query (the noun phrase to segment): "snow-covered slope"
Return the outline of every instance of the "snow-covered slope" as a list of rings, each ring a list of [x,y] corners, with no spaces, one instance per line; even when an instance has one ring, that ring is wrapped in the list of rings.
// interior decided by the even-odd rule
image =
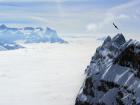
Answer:
[[[86,72],[86,78],[84,82],[76,99],[76,101],[75,105],[139,105],[140,103],[140,44],[138,41],[132,40],[126,41],[123,35],[121,34],[117,34],[112,40],[110,36],[107,37],[102,45],[103,46],[98,47],[94,56],[93,56],[89,66],[87,67]]]
[[[65,41],[61,38],[58,36],[56,31],[50,28],[42,29],[44,28],[38,27],[34,28],[32,27],[16,28],[12,28],[8,27],[5,25],[0,25],[0,40],[8,42],[14,42],[18,40],[22,40],[27,43],[33,43],[48,42],[54,43],[55,42],[63,43],[67,42]]]

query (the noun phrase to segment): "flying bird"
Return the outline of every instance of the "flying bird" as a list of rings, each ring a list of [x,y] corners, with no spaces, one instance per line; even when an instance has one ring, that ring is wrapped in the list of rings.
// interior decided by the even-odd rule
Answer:
[[[117,29],[119,29],[115,24],[113,21],[114,28],[115,27]]]

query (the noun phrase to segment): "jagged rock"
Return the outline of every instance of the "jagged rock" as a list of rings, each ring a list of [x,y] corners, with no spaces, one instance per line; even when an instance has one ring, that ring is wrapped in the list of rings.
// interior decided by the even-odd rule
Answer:
[[[122,33],[121,34],[117,34],[112,40],[112,42],[113,42],[118,45],[121,45],[125,43],[126,41]]]
[[[103,45],[104,45],[111,42],[111,37],[110,36],[106,36],[108,37],[104,40]]]
[[[76,101],[75,105],[139,105],[140,101],[140,42],[133,40],[126,41],[123,35],[124,34],[118,34],[113,38],[107,37],[104,42],[103,45],[98,48],[97,49],[95,55],[93,56],[89,66],[87,67],[86,71],[86,75],[87,75],[84,83],[76,99]]]

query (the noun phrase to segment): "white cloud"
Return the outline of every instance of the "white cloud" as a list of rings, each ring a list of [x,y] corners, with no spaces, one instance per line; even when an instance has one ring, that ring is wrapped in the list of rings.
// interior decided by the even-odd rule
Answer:
[[[97,24],[89,24],[87,27],[87,28],[91,33],[91,31],[94,32],[96,31],[96,33],[105,33],[103,34],[109,33],[113,34],[119,31],[115,30],[115,29],[112,24],[114,22],[119,26],[120,26],[121,29],[126,31],[127,35],[128,34],[130,30],[129,31],[129,27],[132,31],[134,27],[135,29],[135,27],[130,26],[132,25],[127,25],[127,26],[124,24],[132,24],[130,23],[135,22],[136,27],[138,24],[137,22],[137,25],[135,21],[138,20],[139,15],[140,16],[138,11],[137,11],[139,7],[138,5],[140,4],[140,0],[129,0],[129,1],[123,4],[119,5],[116,6],[104,12],[102,12],[102,19],[99,19],[101,20],[95,22]],[[91,23],[95,23],[93,22],[95,21],[91,21]],[[99,16],[94,16],[97,17]],[[125,26],[127,27],[122,27]]]
[[[120,14],[118,17],[118,19],[129,19],[131,17],[125,14]]]
[[[110,9],[110,12],[119,12],[129,9],[133,7],[135,7],[135,6],[140,4],[140,0],[129,0],[128,2],[114,7]]]
[[[92,32],[90,31],[95,31],[97,29],[97,25],[95,23],[91,23],[86,26],[87,30],[87,31]]]
[[[83,37],[85,38],[72,38],[66,39],[71,43],[69,44],[60,44],[56,43],[52,44],[46,43],[48,44],[39,43],[41,44],[26,44],[26,49],[22,49],[11,51],[0,52],[0,79],[1,77],[0,84],[1,84],[0,89],[0,105],[36,105],[74,105],[75,96],[76,96],[79,90],[79,88],[84,77],[84,70],[89,62],[93,53],[100,42],[95,39],[91,38],[87,38]]]

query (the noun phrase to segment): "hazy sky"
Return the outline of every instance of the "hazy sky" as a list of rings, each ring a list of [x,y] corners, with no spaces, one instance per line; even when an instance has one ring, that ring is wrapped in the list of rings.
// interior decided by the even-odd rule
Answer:
[[[65,35],[97,35],[106,35],[113,34],[117,32],[113,26],[112,23],[113,21],[117,24],[120,29],[119,32],[122,32],[129,35],[134,35],[138,37],[139,37],[140,29],[140,0],[0,0],[0,21],[1,25],[3,23],[8,24],[11,26],[16,26],[14,25],[23,26],[21,25],[28,26],[49,26],[57,30],[60,34]]]

